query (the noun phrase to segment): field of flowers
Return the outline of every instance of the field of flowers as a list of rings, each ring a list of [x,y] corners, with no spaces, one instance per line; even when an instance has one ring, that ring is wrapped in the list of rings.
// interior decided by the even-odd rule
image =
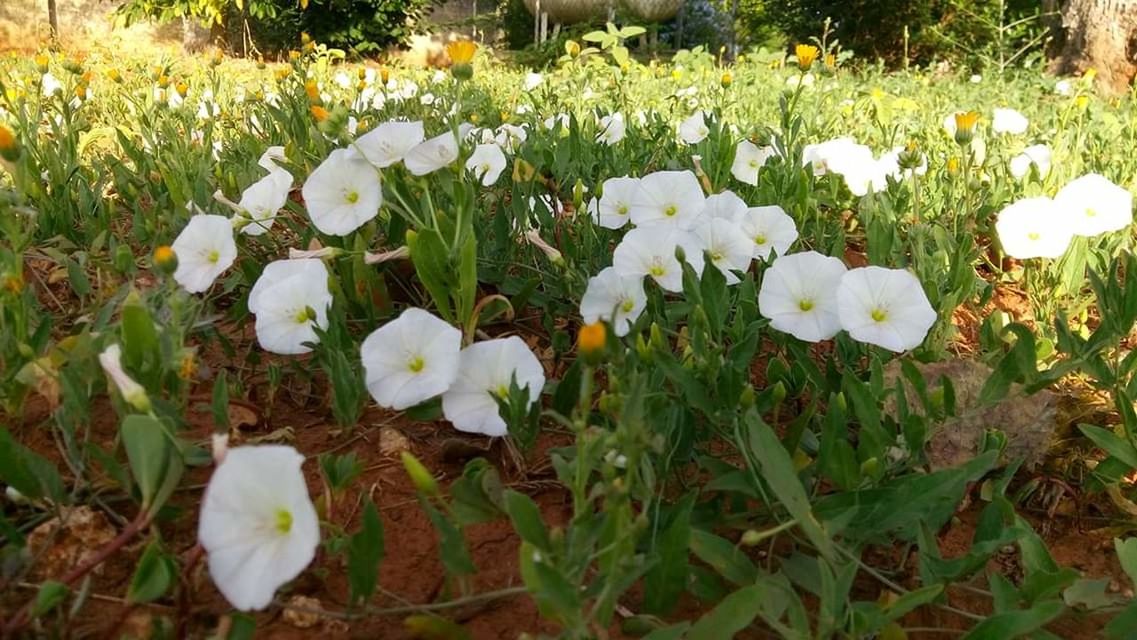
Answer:
[[[541,73],[512,67],[470,42],[451,43],[445,70],[358,63],[311,41],[276,64],[223,58],[124,59],[113,51],[0,57],[0,476],[0,635],[87,637],[651,638],[1135,638],[1137,401],[1137,260],[1131,255],[1137,117],[1132,100],[1097,93],[1093,73],[1065,79],[1024,72],[1003,78],[868,69],[828,42],[797,46],[792,55],[756,51],[729,65],[699,48],[659,61],[631,55],[623,43],[641,30],[611,27],[569,44],[557,64]]]

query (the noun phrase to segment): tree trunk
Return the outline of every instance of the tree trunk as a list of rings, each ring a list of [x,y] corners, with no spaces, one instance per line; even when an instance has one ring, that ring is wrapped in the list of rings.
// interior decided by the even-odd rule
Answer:
[[[1067,0],[1062,11],[1062,26],[1065,32],[1065,41],[1060,54],[1051,64],[1051,72],[1068,74],[1082,72],[1092,67],[1096,70],[1103,86],[1113,92],[1125,92],[1137,71],[1137,62],[1134,58],[1134,42],[1137,37],[1137,0]]]
[[[57,9],[56,0],[47,0],[50,33],[53,43],[58,41],[59,35],[58,14]]]

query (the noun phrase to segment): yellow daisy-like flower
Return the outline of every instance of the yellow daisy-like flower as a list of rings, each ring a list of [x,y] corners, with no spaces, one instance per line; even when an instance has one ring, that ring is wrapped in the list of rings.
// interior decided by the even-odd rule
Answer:
[[[578,335],[578,351],[583,355],[587,357],[598,353],[604,349],[606,343],[607,333],[604,323],[598,322],[581,326]]]
[[[820,55],[820,50],[815,46],[807,44],[799,44],[795,46],[795,55],[797,59],[799,67],[802,71],[808,71],[812,65]]]
[[[955,135],[955,139],[958,144],[963,145],[969,144],[973,140],[980,113],[974,111],[958,112],[954,115],[954,119],[956,127]]]
[[[477,50],[477,45],[473,41],[467,40],[458,40],[446,44],[446,52],[452,63],[456,65],[461,64],[469,64],[472,60]]]
[[[324,108],[318,105],[312,105],[310,108],[310,112],[314,119],[318,122],[322,122],[326,120],[330,115],[328,111]]]

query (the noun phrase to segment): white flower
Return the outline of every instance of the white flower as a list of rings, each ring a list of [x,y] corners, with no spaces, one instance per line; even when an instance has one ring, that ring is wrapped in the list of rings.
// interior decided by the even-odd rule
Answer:
[[[1055,196],[1055,202],[1069,220],[1074,235],[1090,237],[1103,233],[1121,230],[1129,226],[1132,221],[1132,196],[1128,190],[1115,184],[1100,174],[1092,173],[1082,176],[1066,184]]]
[[[505,156],[498,144],[478,144],[474,151],[468,159],[465,165],[466,170],[471,172],[485,186],[491,186],[498,180],[507,163]]]
[[[303,198],[314,226],[322,233],[342,236],[351,233],[375,217],[382,202],[382,192],[379,172],[367,161],[354,157],[349,149],[336,149],[309,176],[302,189]]]
[[[126,372],[121,363],[121,347],[117,344],[112,344],[99,354],[98,359],[101,366],[116,387],[123,399],[138,411],[149,411],[151,405],[145,389]]]
[[[702,111],[698,111],[679,124],[678,129],[679,137],[686,143],[691,145],[699,143],[709,135],[709,129],[705,122],[706,114]]]
[[[731,171],[733,176],[742,183],[757,186],[759,171],[776,152],[772,146],[759,147],[748,140],[742,140],[737,145]]]
[[[419,404],[447,391],[456,378],[459,368],[461,345],[461,332],[449,324],[426,311],[416,308],[408,308],[397,318],[371,333],[361,345],[361,354],[367,388],[379,406],[396,410],[402,410]]]
[[[601,118],[599,125],[600,132],[597,136],[597,141],[610,145],[618,143],[625,137],[626,131],[626,124],[622,113],[615,113]]]
[[[793,75],[786,78],[786,85],[791,88],[795,89],[799,87],[799,85],[803,87],[811,87],[815,82],[815,78],[810,72],[803,75],[805,76]]]
[[[754,244],[733,220],[720,217],[709,217],[701,220],[694,228],[692,232],[700,241],[700,248],[704,253],[704,258],[709,259],[711,264],[722,273],[728,285],[738,284],[741,280],[733,271],[747,272],[755,250]]]
[[[376,167],[383,168],[390,166],[402,160],[411,149],[423,142],[425,135],[422,121],[407,122],[389,121],[378,125],[373,129],[356,139],[350,148],[353,156],[361,156]]]
[[[643,285],[642,277],[620,275],[614,267],[607,267],[589,280],[586,291],[581,300],[580,313],[585,323],[590,324],[603,319],[611,323],[615,335],[624,336],[629,332],[632,326],[645,309],[647,300]]]
[[[1070,220],[1053,200],[1045,197],[1034,197],[1020,200],[1004,208],[998,215],[995,227],[1005,254],[1018,259],[1043,258],[1058,258],[1065,252],[1072,238],[1073,233]]]
[[[528,134],[525,126],[512,125],[507,123],[499,126],[493,140],[501,147],[511,152],[516,151],[517,147],[524,143],[527,139]]]
[[[708,196],[705,200],[704,206],[699,219],[712,218],[721,218],[736,223],[747,210],[747,205],[738,195],[727,190],[720,193]]]
[[[429,106],[433,105],[436,100],[436,98],[433,94],[428,92],[421,95],[419,99],[420,103],[425,106]]]
[[[841,325],[855,340],[883,347],[895,352],[901,352],[920,346],[936,319],[936,314],[929,302],[919,280],[906,270],[869,266],[850,270],[842,276],[837,298]]]
[[[866,164],[871,164],[875,162],[871,149],[867,146],[858,144],[851,138],[844,137],[804,146],[802,154],[802,166],[811,165],[815,176],[822,176],[829,172],[837,173],[842,175],[855,172]]]
[[[606,180],[602,185],[602,195],[598,203],[594,221],[602,227],[613,229],[622,228],[630,219],[630,211],[637,197],[640,179],[625,176]]]
[[[326,329],[328,325],[327,312],[332,303],[332,297],[328,285],[329,274],[323,262],[318,259],[275,260],[267,265],[250,292],[247,308],[256,316],[255,328],[259,345],[265,350],[280,355],[295,355],[311,352],[309,344],[319,342],[314,328]]]
[[[543,77],[540,73],[530,72],[524,78],[523,86],[525,91],[532,91],[538,87],[543,81]]]
[[[703,191],[695,174],[688,170],[681,171],[657,171],[641,178],[638,192],[630,212],[633,223],[639,226],[654,225],[660,224],[682,228],[689,228],[701,213],[705,203]]]
[[[475,343],[463,349],[456,379],[450,389],[442,395],[443,414],[458,430],[495,437],[507,435],[507,425],[500,415],[496,398],[507,399],[514,376],[519,388],[528,388],[528,407],[538,400],[545,383],[545,375],[540,363],[520,337],[512,336],[504,339],[496,339]]]
[[[682,247],[687,261],[698,275],[704,268],[704,260],[699,240],[687,232],[665,226],[657,226],[634,229],[627,233],[614,251],[613,265],[619,275],[639,278],[649,276],[666,291],[682,292],[682,267],[675,255],[676,247]]]
[[[1012,176],[1018,180],[1022,180],[1030,174],[1032,164],[1037,170],[1040,178],[1044,178],[1049,174],[1051,166],[1051,150],[1047,145],[1037,144],[1028,147],[1021,153],[1012,158],[1009,163],[1009,169]]]
[[[447,131],[439,135],[425,141],[412,148],[404,157],[404,162],[407,168],[413,175],[422,176],[447,166],[457,160],[459,153],[457,140],[451,131]]]
[[[565,113],[560,113],[544,119],[543,126],[548,130],[553,130],[559,124],[563,130],[567,131],[570,127],[571,120],[569,115]]]
[[[277,171],[286,171],[276,163],[278,162],[287,161],[284,146],[271,146],[266,149],[258,160],[258,165],[271,173]]]
[[[1058,95],[1067,96],[1071,95],[1072,91],[1072,83],[1067,79],[1062,79],[1057,82],[1054,87],[1054,90]]]
[[[55,76],[49,72],[43,74],[41,81],[42,92],[46,95],[52,95],[63,90],[63,86]]]
[[[268,606],[278,588],[295,577],[312,562],[320,539],[319,523],[301,468],[305,458],[292,447],[275,445],[237,447],[228,449],[224,460],[213,473],[203,496],[197,537],[208,556],[208,566],[212,580],[231,605],[240,610],[260,610]]]
[[[780,256],[785,255],[790,246],[798,239],[798,233],[794,221],[779,205],[748,208],[740,218],[739,225],[742,232],[753,241],[754,259],[769,260],[772,252]]]
[[[241,213],[241,217],[248,219],[249,223],[240,228],[243,233],[253,236],[262,235],[270,229],[274,222],[278,211],[285,206],[292,184],[292,176],[286,171],[279,169],[262,178],[245,189],[237,206]]]
[[[173,276],[176,282],[190,293],[201,293],[208,289],[217,277],[232,265],[237,255],[237,249],[230,220],[223,216],[217,215],[199,214],[191,217],[188,223],[171,245],[178,259],[177,267]]]
[[[815,342],[830,339],[841,330],[841,322],[838,314],[837,291],[842,277],[847,269],[840,260],[811,251],[779,256],[764,273],[758,297],[759,312],[770,320],[772,328],[790,334],[801,340]]]
[[[982,76],[978,74],[972,74],[969,79],[971,83],[976,84],[980,83],[982,80]]]
[[[993,113],[992,130],[997,133],[1004,133],[1018,135],[1026,132],[1029,122],[1023,114],[1016,110],[1008,108],[996,108]]]

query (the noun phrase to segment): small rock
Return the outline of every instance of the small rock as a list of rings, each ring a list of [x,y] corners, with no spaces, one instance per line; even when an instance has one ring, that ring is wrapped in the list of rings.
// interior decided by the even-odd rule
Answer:
[[[82,563],[115,538],[117,533],[104,514],[87,506],[63,507],[61,512],[62,518],[54,518],[37,526],[27,538],[28,548],[33,555],[39,555],[39,559],[34,568],[33,575],[40,580],[60,577],[67,571]],[[97,574],[101,572],[102,564],[93,570]]]
[[[283,621],[297,628],[305,629],[313,627],[320,623],[321,615],[317,612],[322,606],[318,599],[301,595],[297,595],[289,599],[286,607],[283,612]]]
[[[390,427],[382,427],[379,433],[379,449],[382,455],[387,456],[396,456],[405,451],[410,451],[410,444],[407,438],[397,429]]]

